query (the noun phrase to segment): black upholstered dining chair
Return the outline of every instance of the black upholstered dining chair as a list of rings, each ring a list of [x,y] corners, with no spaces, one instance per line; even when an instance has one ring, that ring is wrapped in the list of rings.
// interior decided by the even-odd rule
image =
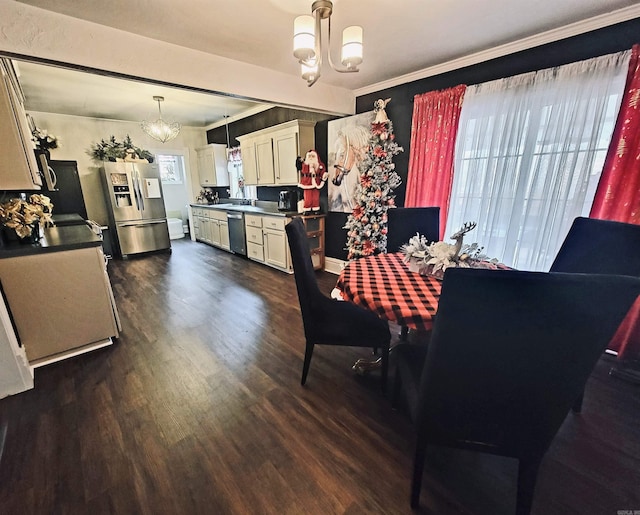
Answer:
[[[301,385],[305,384],[315,344],[364,347],[381,350],[381,383],[383,392],[387,384],[390,339],[391,339],[388,322],[381,319],[374,313],[349,302],[331,299],[319,290],[310,254],[307,236],[302,219],[296,218],[285,227],[291,255],[304,328],[306,343]]]
[[[571,407],[620,322],[640,291],[640,278],[617,276],[467,269],[449,269],[445,273],[440,300],[429,347],[406,344],[395,346],[397,366],[393,397],[396,406],[403,391],[417,434],[411,494],[411,506],[418,507],[427,446],[433,444],[517,458],[519,462],[516,514],[529,514],[540,463]]]
[[[573,222],[550,268],[550,272],[583,273],[617,275],[624,275],[640,277],[640,225],[590,218],[578,217]],[[584,396],[580,395],[573,408],[574,413],[581,412]]]
[[[578,217],[574,221],[550,268],[550,272],[587,273],[621,275],[640,277],[640,225],[631,224],[590,218]]]
[[[391,253],[399,251],[401,246],[407,243],[409,239],[418,233],[425,236],[428,241],[435,242],[439,240],[440,222],[440,207],[420,207],[418,208],[394,208],[387,211],[388,222],[387,229],[387,252]]]

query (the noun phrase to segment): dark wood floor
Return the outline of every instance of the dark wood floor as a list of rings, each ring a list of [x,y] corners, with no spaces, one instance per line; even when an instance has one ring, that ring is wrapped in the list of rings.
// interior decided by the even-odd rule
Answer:
[[[334,514],[410,514],[408,497],[413,448],[411,426],[402,411],[392,411],[389,400],[379,393],[377,373],[359,377],[349,369],[355,359],[368,355],[366,350],[317,346],[306,388],[299,385],[304,346],[301,320],[293,277],[202,244],[181,240],[173,242],[173,253],[112,262],[109,269],[124,328],[116,345],[36,370],[36,389],[0,400],[0,444],[3,425],[7,433],[0,465],[0,514]],[[603,359],[590,379],[582,416],[569,415],[542,464],[534,506],[535,514],[616,514],[618,510],[640,510],[640,388],[607,375],[611,363]],[[506,514],[514,512],[516,462],[508,459],[436,448],[430,450],[422,496],[422,513]],[[318,275],[323,290],[329,293],[337,277],[324,273]]]

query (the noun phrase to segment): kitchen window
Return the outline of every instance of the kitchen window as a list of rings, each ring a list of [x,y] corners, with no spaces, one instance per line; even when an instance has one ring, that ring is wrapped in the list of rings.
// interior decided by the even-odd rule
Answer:
[[[183,156],[179,155],[157,155],[157,161],[160,173],[162,184],[183,184],[184,178],[184,171]]]

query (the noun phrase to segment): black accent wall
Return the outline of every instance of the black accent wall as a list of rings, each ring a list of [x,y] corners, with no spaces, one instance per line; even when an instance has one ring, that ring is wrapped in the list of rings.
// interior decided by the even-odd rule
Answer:
[[[415,95],[463,84],[471,85],[542,69],[558,66],[631,48],[636,43],[640,43],[640,18],[628,21],[470,66],[361,96],[356,99],[356,114],[372,111],[374,100],[391,98],[391,102],[387,105],[386,112],[393,124],[396,140],[405,150],[393,159],[403,183],[395,192],[397,205],[403,207],[408,169],[413,101]],[[237,145],[236,136],[295,119],[311,119],[317,122],[315,127],[316,149],[325,163],[327,156],[327,122],[335,117],[304,111],[280,108],[276,108],[228,125],[232,146]],[[326,224],[326,256],[346,260],[346,234],[343,228],[347,218],[347,213],[328,213]],[[221,127],[208,132],[208,143],[226,143],[225,127]],[[322,192],[325,211],[327,190],[326,186]],[[259,188],[259,197],[262,198],[264,188]],[[308,118],[314,115],[318,118]]]

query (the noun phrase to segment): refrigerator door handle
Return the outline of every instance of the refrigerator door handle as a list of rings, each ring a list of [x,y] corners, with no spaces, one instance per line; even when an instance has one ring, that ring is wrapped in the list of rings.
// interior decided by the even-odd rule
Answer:
[[[120,227],[141,227],[160,224],[166,223],[166,220],[161,220],[157,221],[151,221],[142,223],[138,222],[132,223],[118,223],[119,228]]]
[[[139,184],[139,177],[138,173],[135,169],[132,174],[133,178],[134,193],[136,201],[136,208],[140,211],[144,210],[143,209],[141,195]]]
[[[140,206],[141,211],[145,211],[143,189],[142,183],[142,180],[138,171],[139,170],[136,170],[136,174],[138,178],[138,189],[140,200]]]

